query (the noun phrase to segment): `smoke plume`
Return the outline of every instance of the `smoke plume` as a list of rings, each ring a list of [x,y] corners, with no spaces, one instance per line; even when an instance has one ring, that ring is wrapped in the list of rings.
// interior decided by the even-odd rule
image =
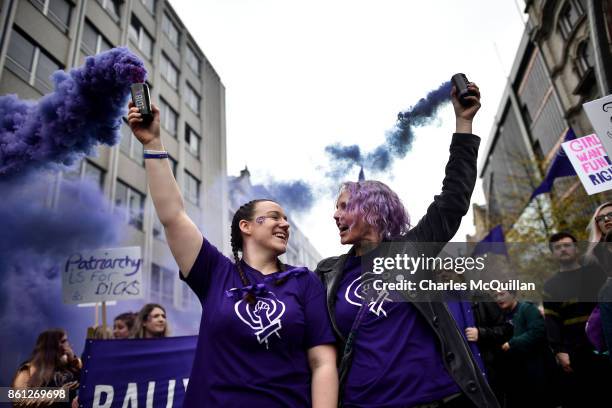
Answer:
[[[378,146],[371,152],[363,153],[359,145],[351,145],[347,146],[339,144],[329,145],[325,149],[331,161],[331,171],[328,176],[337,180],[351,170],[354,165],[376,172],[388,171],[395,160],[404,158],[411,149],[414,139],[414,128],[428,125],[434,120],[439,109],[446,103],[450,101],[450,94],[452,86],[450,82],[445,82],[436,89],[430,92],[415,105],[406,111],[398,114],[397,122],[391,130],[386,133],[384,143]]]
[[[90,311],[62,304],[60,264],[74,251],[115,246],[119,242],[121,226],[125,223],[126,214],[110,213],[110,206],[96,183],[64,180],[58,185],[58,179],[51,171],[62,169],[92,153],[98,144],[114,145],[119,139],[119,127],[126,110],[130,84],[145,81],[146,73],[143,62],[126,48],[117,48],[87,59],[84,65],[69,72],[57,71],[52,76],[54,91],[37,101],[24,101],[13,95],[0,97],[0,216],[3,224],[0,233],[0,322],[7,331],[0,344],[0,378],[3,384],[8,384],[18,365],[28,357],[38,333],[52,327],[60,326],[68,330],[72,341],[81,346],[84,340],[84,328],[94,323]]]
[[[121,118],[126,111],[130,83],[145,81],[146,73],[143,62],[126,48],[117,48],[87,59],[83,67],[72,69],[69,73],[57,71],[51,76],[56,90],[36,102],[24,101],[13,95],[0,97],[0,177],[4,179],[18,175],[44,169],[57,169],[59,164],[70,165],[84,155],[93,153],[94,147],[100,143],[112,145],[118,141]]]

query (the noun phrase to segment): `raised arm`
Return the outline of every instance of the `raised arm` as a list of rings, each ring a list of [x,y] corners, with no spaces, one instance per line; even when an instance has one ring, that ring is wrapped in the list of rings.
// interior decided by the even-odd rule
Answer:
[[[164,228],[168,245],[184,277],[188,275],[195,261],[203,242],[202,234],[186,213],[183,199],[175,179],[168,159],[145,159],[145,166],[149,188],[157,214]],[[154,117],[153,121],[146,126],[142,124],[142,119],[138,109],[130,101],[129,108],[128,122],[135,136],[143,145],[145,150],[165,151],[160,135],[160,112],[156,105],[152,106]]]
[[[451,96],[456,118],[456,130],[451,143],[449,160],[445,170],[445,175],[441,194],[434,197],[433,203],[429,206],[426,214],[413,229],[409,231],[405,238],[410,241],[446,243],[451,239],[459,228],[462,217],[468,212],[471,195],[475,185],[477,173],[477,156],[480,138],[472,134],[472,125],[473,119],[480,107],[480,93],[476,84],[470,83],[469,88],[478,95],[467,97],[470,106],[462,106],[457,99],[454,87]]]

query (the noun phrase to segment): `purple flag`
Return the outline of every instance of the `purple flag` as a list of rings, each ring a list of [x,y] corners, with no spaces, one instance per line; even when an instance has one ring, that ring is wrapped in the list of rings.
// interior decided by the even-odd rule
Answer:
[[[534,190],[529,200],[540,194],[550,192],[552,188],[554,180],[559,177],[574,176],[576,173],[570,161],[566,155],[562,147],[560,147],[542,183]],[[574,132],[570,127],[565,136],[564,141],[565,142],[576,139],[576,137]]]
[[[473,257],[483,254],[488,253],[494,253],[508,256],[507,249],[505,245],[505,238],[502,225],[500,224],[491,229],[490,231],[482,240],[477,243],[472,254]]]

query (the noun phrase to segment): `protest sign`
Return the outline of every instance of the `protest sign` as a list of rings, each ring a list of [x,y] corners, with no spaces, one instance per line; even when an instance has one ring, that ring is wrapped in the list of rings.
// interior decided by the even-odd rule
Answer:
[[[100,302],[112,300],[130,300],[143,298],[142,276],[142,260],[140,247],[126,247],[120,248],[75,252],[68,257],[63,266],[62,279],[63,302],[69,304],[76,304],[90,302]]]
[[[581,181],[585,189],[589,195],[612,189],[612,162],[606,153],[599,137],[595,134],[591,134],[580,138],[563,143],[562,146]]]
[[[83,408],[111,408],[134,407],[163,408],[182,407],[184,397],[192,367],[198,336],[183,336],[152,339],[87,340],[83,357],[84,364],[79,392],[79,405]]]
[[[612,95],[608,95],[608,96],[583,104],[583,107],[593,127],[596,134],[600,139],[606,151],[609,155],[612,154]]]

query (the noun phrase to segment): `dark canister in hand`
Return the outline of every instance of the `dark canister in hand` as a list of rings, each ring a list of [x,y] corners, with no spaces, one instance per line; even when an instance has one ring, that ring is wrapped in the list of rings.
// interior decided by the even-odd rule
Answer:
[[[471,96],[478,96],[475,92],[469,90],[468,87],[469,81],[464,73],[458,73],[453,75],[451,79],[452,84],[456,87],[457,97],[461,104],[468,107],[471,103],[470,101],[466,100],[466,97]]]
[[[149,90],[148,86],[144,83],[135,83],[131,85],[131,90],[132,100],[134,104],[139,110],[142,116],[143,123],[149,123],[153,118],[153,113],[151,105]]]

